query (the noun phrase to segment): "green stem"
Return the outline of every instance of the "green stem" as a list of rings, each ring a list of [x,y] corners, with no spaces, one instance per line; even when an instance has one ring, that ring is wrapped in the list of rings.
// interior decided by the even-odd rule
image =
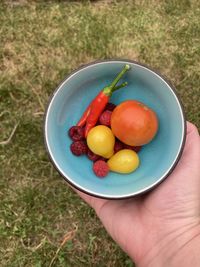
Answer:
[[[120,89],[121,88],[125,87],[128,83],[129,82],[125,82],[120,85],[114,87],[111,92],[113,93],[115,91]]]
[[[130,68],[130,67],[127,63],[122,70],[113,81],[109,87],[112,92],[113,89],[122,77]]]
[[[128,83],[126,82],[122,83],[121,85],[117,86],[116,86],[111,89],[109,86],[104,88],[103,90],[104,94],[110,97],[114,91],[115,91],[121,88],[126,86]]]

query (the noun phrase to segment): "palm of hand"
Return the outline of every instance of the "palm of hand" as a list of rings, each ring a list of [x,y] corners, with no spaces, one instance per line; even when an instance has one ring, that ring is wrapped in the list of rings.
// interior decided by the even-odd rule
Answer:
[[[112,237],[136,262],[141,262],[146,257],[154,257],[172,243],[175,239],[183,235],[186,230],[193,227],[199,222],[200,214],[200,168],[199,164],[200,160],[200,140],[195,128],[189,123],[186,143],[184,152],[179,163],[173,172],[164,182],[151,192],[145,196],[124,200],[104,200],[91,197],[79,192],[80,196],[96,210],[97,214]]]

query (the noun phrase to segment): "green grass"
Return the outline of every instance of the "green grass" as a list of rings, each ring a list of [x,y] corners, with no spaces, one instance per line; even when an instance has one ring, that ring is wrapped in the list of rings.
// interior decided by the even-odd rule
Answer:
[[[66,234],[71,232],[69,239],[61,249],[53,265],[58,267],[65,266],[97,266],[128,267],[133,266],[130,260],[110,238],[95,215],[64,182],[50,164],[44,148],[42,131],[43,113],[49,96],[62,79],[72,70],[83,64],[97,59],[112,58],[126,58],[136,60],[145,63],[158,70],[174,83],[181,98],[185,109],[186,117],[200,128],[200,26],[199,22],[200,12],[200,4],[199,0],[143,1],[81,1],[28,1],[5,1],[0,7],[0,142],[7,139],[15,125],[19,123],[16,132],[8,144],[0,146],[0,255],[2,267],[16,267],[21,266],[48,267],[63,239]]]

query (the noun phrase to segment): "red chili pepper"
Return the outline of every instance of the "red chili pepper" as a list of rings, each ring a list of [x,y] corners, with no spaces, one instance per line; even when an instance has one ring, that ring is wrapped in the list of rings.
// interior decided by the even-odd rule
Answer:
[[[92,105],[96,98],[98,98],[100,94],[102,94],[103,91],[100,91],[100,92],[95,98],[88,106],[86,110],[84,112],[82,116],[76,125],[82,127],[86,124],[87,119],[91,111],[91,109]],[[114,87],[113,92],[121,88],[126,86],[127,84],[127,82],[122,83],[121,85],[117,86]]]
[[[78,120],[77,126],[83,127],[85,125],[86,121],[91,109],[91,107],[92,101],[84,112],[82,116],[79,121]]]
[[[117,76],[111,84],[110,86],[104,88],[95,98],[90,104],[87,108],[82,117],[79,121],[77,125],[82,126],[86,123],[85,130],[85,136],[86,138],[89,131],[92,127],[94,127],[97,122],[100,115],[104,109],[106,105],[109,101],[109,99],[114,91],[115,91],[127,85],[127,82],[120,84],[122,85],[116,86],[116,85],[118,82],[126,72],[126,71],[130,69],[130,67],[129,65],[125,65],[125,66],[122,70]]]

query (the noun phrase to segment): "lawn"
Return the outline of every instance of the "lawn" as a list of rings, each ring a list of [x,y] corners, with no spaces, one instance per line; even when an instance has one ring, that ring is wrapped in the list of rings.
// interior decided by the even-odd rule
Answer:
[[[127,267],[134,266],[130,259],[112,240],[107,234],[95,214],[67,185],[54,169],[49,161],[44,147],[42,127],[44,110],[50,95],[62,79],[73,70],[83,64],[97,59],[114,58],[124,58],[137,60],[150,66],[164,74],[176,87],[183,104],[187,119],[194,123],[200,128],[200,4],[199,0],[182,0],[110,1],[30,1],[26,0],[12,1],[1,1],[0,8],[0,258],[2,267],[54,267],[73,267],[86,266]]]

